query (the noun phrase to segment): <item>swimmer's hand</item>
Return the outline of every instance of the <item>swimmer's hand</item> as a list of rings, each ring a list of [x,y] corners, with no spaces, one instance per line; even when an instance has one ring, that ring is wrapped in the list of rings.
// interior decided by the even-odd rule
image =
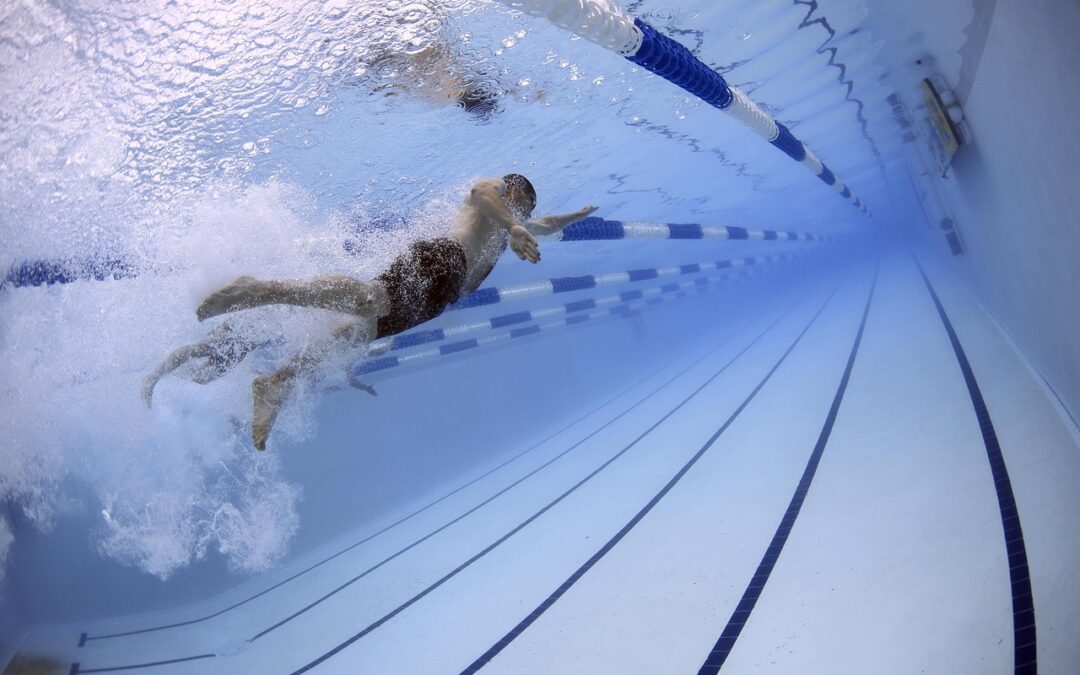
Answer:
[[[540,254],[536,240],[523,225],[517,224],[510,229],[510,247],[518,256],[522,260],[527,260],[535,264],[540,261]]]
[[[594,205],[589,205],[576,212],[572,214],[573,222],[586,218],[594,212],[598,210],[599,207]]]
[[[350,385],[355,388],[366,392],[373,396],[377,396],[378,395],[376,391],[373,387],[362,382],[353,376],[350,375],[349,380],[348,379]]]

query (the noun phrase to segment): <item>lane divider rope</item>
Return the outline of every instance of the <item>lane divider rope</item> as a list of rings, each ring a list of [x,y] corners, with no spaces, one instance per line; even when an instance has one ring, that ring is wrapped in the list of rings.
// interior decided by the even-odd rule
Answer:
[[[557,307],[550,313],[534,319],[535,323],[481,337],[454,342],[400,356],[381,357],[362,362],[351,371],[357,377],[398,367],[411,365],[510,340],[528,337],[541,332],[548,332],[609,316],[632,317],[634,311],[671,300],[685,298],[687,292],[693,290],[705,292],[713,279],[703,277],[692,281],[679,284],[674,283],[641,291],[631,291],[605,298],[601,301],[591,301],[596,311],[566,312]],[[488,321],[463,327],[478,330],[494,328]],[[549,320],[551,316],[562,313],[564,318]]]
[[[448,306],[447,311],[454,311],[495,304],[503,302],[622,284],[639,282],[759,264],[794,260],[806,257],[806,253],[760,256],[754,256],[657,268],[645,268],[604,274],[561,277],[504,287],[484,287]]]
[[[500,0],[507,6],[541,18],[619,54],[628,60],[656,74],[731,116],[810,171],[865,214],[869,215],[868,209],[837,176],[784,126],[737,88],[728,84],[722,76],[697,58],[682,44],[664,35],[639,18],[633,17],[612,0]]]
[[[591,216],[568,226],[557,234],[540,238],[544,240],[571,241],[617,240],[630,239],[654,239],[687,240],[702,239],[823,242],[842,240],[842,236],[792,232],[781,230],[766,230],[728,226],[709,226],[697,224],[659,223],[612,220]]]
[[[675,288],[686,288],[694,284],[716,283],[720,281],[747,278],[754,271],[749,269],[735,274],[704,274],[689,282],[678,284],[674,282],[651,288],[627,291],[571,301],[560,305],[531,310],[526,310],[504,314],[481,320],[442,328],[414,330],[397,335],[373,340],[368,351],[369,358],[393,351],[398,351],[473,333],[559,317],[577,312],[600,308],[620,302],[626,302],[642,297],[651,297],[662,290],[669,291]],[[762,272],[772,268],[762,267]]]

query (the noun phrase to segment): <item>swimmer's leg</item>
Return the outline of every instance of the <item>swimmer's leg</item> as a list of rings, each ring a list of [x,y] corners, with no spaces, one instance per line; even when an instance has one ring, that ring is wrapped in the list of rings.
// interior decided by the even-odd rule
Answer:
[[[340,362],[358,347],[365,345],[376,332],[376,317],[369,317],[348,322],[335,329],[330,339],[310,346],[295,356],[278,371],[255,379],[252,386],[253,404],[252,439],[257,450],[264,450],[267,439],[278,414],[295,385],[298,377],[307,377],[314,380],[335,367],[345,365]]]
[[[154,389],[158,381],[163,377],[193,359],[206,357],[209,353],[208,343],[204,341],[183,346],[175,350],[151,373],[144,379],[141,391],[141,396],[148,407],[152,406],[152,398]]]
[[[364,317],[381,315],[389,311],[389,301],[385,288],[379,282],[363,282],[344,275],[328,275],[305,281],[262,281],[249,276],[242,276],[207,297],[196,311],[199,321],[228,312],[272,304],[287,304],[339,311]]]

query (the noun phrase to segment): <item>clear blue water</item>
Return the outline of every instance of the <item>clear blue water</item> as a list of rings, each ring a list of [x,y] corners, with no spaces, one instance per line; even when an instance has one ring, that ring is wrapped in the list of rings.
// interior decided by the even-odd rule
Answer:
[[[376,401],[344,393],[358,418],[329,434],[319,420],[327,403],[313,391],[285,413],[268,456],[254,456],[227,420],[248,418],[248,375],[330,326],[327,313],[270,309],[247,318],[252,333],[286,331],[289,344],[209,388],[171,379],[162,384],[153,413],[140,408],[138,381],[171,347],[199,338],[207,330],[191,316],[197,298],[240,273],[292,278],[332,272],[371,277],[412,239],[439,232],[473,179],[516,171],[529,175],[540,193],[538,213],[559,213],[596,203],[608,219],[738,225],[846,235],[884,225],[863,218],[803,169],[703,103],[596,46],[492,3],[410,3],[175,5],[128,3],[105,7],[11,7],[5,21],[5,74],[14,95],[5,102],[4,262],[108,253],[136,258],[147,273],[133,280],[25,290],[6,298],[4,355],[10,428],[5,495],[32,536],[74,520],[90,535],[78,546],[162,580],[226,567],[241,576],[272,568],[302,541],[315,542],[537,434],[668,351],[686,349],[705,306],[691,302],[621,326],[606,326],[466,360],[467,365],[392,377]],[[878,212],[888,213],[879,148],[898,135],[890,120],[877,115],[877,144],[860,131],[864,118],[817,48],[830,37],[820,26],[798,31],[805,6],[641,8],[658,27],[678,30],[703,60],[731,73],[730,80],[767,104]],[[547,245],[536,268],[508,256],[488,280],[494,285],[775,252],[804,245],[744,242],[693,244],[646,241]],[[467,84],[492,90],[495,111],[471,114],[449,96]],[[350,516],[326,514],[319,492],[364,492],[325,498],[326,507],[345,500]],[[875,91],[873,66],[864,65],[862,96]],[[312,458],[312,453],[348,457],[346,466]],[[389,486],[378,475],[385,464],[399,475]],[[344,250],[345,239],[360,241],[358,256]],[[348,476],[331,488],[325,470]],[[533,310],[552,302],[546,298],[519,306]],[[858,55],[857,38],[847,38],[845,48]],[[714,19],[738,15],[734,26]],[[603,359],[587,345],[603,344]]]
[[[868,270],[853,263],[866,249],[798,242],[692,241],[541,242],[542,262],[534,267],[506,254],[487,282],[500,288],[550,278],[782,253],[812,252],[807,261],[770,266],[746,280],[650,307],[630,318],[610,318],[371,376],[378,398],[340,387],[340,377],[302,390],[282,413],[266,454],[250,446],[250,380],[333,327],[333,315],[315,310],[271,308],[245,312],[239,325],[248,336],[285,336],[218,382],[203,386],[172,377],[159,384],[152,411],[139,398],[140,381],[170,349],[206,335],[193,310],[203,295],[240,274],[289,279],[336,272],[370,279],[414,239],[438,234],[475,179],[518,171],[528,176],[539,191],[538,213],[561,213],[595,203],[604,219],[734,226],[839,235],[862,246],[930,218],[915,201],[908,176],[911,137],[887,97],[896,91],[882,38],[869,32],[862,3],[721,2],[626,3],[625,8],[675,37],[790,127],[873,211],[866,218],[801,167],[723,114],[594,44],[494,3],[469,0],[365,2],[178,2],[11,3],[0,10],[0,268],[32,260],[125,258],[140,271],[134,278],[7,290],[0,298],[0,458],[2,592],[22,628],[166,609],[205,600],[241,585],[250,589],[351,534],[391,521],[564,427],[647,376],[710,347],[728,330]],[[605,294],[596,290],[444,315],[429,326],[443,327]],[[468,112],[453,97],[465,87],[481,92],[485,107]]]

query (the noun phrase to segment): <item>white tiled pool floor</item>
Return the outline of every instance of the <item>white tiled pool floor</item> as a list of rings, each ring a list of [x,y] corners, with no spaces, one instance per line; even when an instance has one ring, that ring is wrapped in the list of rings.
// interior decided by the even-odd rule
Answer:
[[[281,571],[274,589],[248,587],[200,607],[103,623],[38,629],[29,635],[21,651],[66,661],[69,672],[224,673],[457,673],[478,668],[490,673],[680,673],[721,671],[735,673],[1034,673],[1033,653],[1042,673],[1075,673],[1080,666],[1076,609],[1080,602],[1080,447],[1039,383],[977,303],[948,274],[931,265],[927,271],[986,403],[983,427],[945,324],[914,261],[900,258],[865,268],[731,328],[711,352],[687,355],[527,453],[421,512],[350,549],[372,531],[308,559],[307,565],[341,554],[303,574],[304,566]],[[987,419],[996,433],[1004,463],[995,475],[986,441]],[[1003,510],[1002,474],[1015,494],[1018,523]],[[1035,630],[1025,609],[1025,570],[1030,570]],[[1029,562],[1023,569],[1015,558],[1018,545]]]

